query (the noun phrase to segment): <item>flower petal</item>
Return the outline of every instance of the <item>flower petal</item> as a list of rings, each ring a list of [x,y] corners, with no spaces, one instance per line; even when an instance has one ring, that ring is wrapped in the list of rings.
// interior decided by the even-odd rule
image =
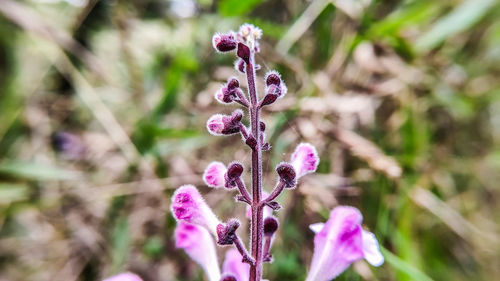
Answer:
[[[172,213],[177,220],[199,225],[204,226],[208,229],[216,236],[216,227],[220,222],[211,209],[206,203],[194,185],[185,185],[178,188],[174,193],[172,197],[171,209]]]
[[[249,273],[250,267],[248,263],[243,263],[241,254],[234,247],[226,252],[225,259],[223,264],[222,269],[223,274],[230,274],[234,276],[239,281],[247,281],[249,278]]]
[[[361,213],[356,208],[343,206],[338,206],[330,213],[330,217],[321,230],[315,235],[314,242],[314,251],[310,271],[306,280],[311,281],[324,281],[333,279],[347,269],[352,262],[363,258],[363,246],[361,222],[362,218]]]
[[[176,243],[176,248],[182,248],[188,254],[190,258],[197,262],[205,271],[210,281],[219,281],[221,276],[218,264],[214,241],[209,232],[204,227],[197,225],[179,221],[175,231]]]
[[[203,179],[206,184],[210,187],[218,188],[219,187],[223,187],[225,183],[224,176],[226,172],[226,167],[223,163],[215,161],[209,164],[205,170],[203,175]]]
[[[379,249],[379,245],[377,240],[374,234],[370,232],[363,230],[362,232],[363,248],[364,258],[372,265],[377,267],[383,264],[384,262],[384,258]]]
[[[292,155],[291,160],[293,166],[296,172],[297,179],[309,173],[315,172],[319,163],[319,158],[315,147],[308,143],[300,143],[297,147]]]

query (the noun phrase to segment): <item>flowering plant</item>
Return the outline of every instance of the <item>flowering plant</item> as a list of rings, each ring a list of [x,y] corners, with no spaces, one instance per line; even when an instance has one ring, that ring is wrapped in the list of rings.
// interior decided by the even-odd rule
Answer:
[[[243,24],[238,31],[213,35],[213,47],[220,52],[229,52],[236,51],[237,59],[235,63],[236,70],[246,75],[248,96],[243,91],[237,78],[233,77],[215,93],[215,99],[224,104],[237,103],[249,111],[249,129],[242,123],[243,111],[237,108],[231,115],[215,114],[207,120],[207,130],[212,134],[218,136],[240,134],[244,142],[251,149],[251,194],[247,189],[242,177],[244,170],[243,164],[235,161],[226,166],[220,162],[213,162],[208,165],[203,176],[205,183],[212,188],[238,189],[239,193],[235,200],[248,204],[247,215],[250,219],[250,253],[237,233],[240,223],[237,219],[230,219],[224,223],[219,220],[194,186],[186,185],[179,187],[173,195],[171,207],[172,213],[178,222],[175,234],[177,247],[182,249],[204,269],[209,280],[214,281],[261,281],[263,263],[274,261],[270,251],[274,237],[279,225],[278,220],[271,214],[281,208],[280,204],[274,200],[286,189],[291,189],[295,187],[299,178],[316,171],[319,162],[318,153],[313,145],[306,143],[299,144],[292,155],[289,162],[282,162],[275,167],[278,175],[277,183],[271,193],[267,194],[262,188],[262,152],[271,149],[271,145],[265,141],[265,123],[260,120],[260,110],[284,96],[287,92],[287,88],[277,71],[269,71],[265,76],[265,95],[259,100],[256,84],[256,71],[260,68],[255,62],[255,53],[259,52],[258,40],[262,35],[261,29],[249,24]],[[381,265],[384,260],[379,250],[378,243],[374,235],[361,227],[362,215],[356,208],[340,206],[332,210],[327,223],[317,223],[310,226],[311,230],[315,232],[313,258],[306,281],[324,281],[333,279],[345,270],[352,262],[364,258],[375,267]],[[218,264],[214,237],[218,245],[234,245],[233,249],[227,251],[221,272]]]

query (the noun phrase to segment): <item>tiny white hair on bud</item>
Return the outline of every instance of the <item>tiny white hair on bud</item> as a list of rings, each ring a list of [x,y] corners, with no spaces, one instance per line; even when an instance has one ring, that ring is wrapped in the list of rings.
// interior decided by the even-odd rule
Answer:
[[[223,116],[222,114],[214,114],[208,119],[206,125],[207,131],[211,134],[215,136],[220,136],[224,135],[220,132],[224,129],[224,125],[222,120]],[[209,126],[214,125],[213,129]]]
[[[221,39],[221,34],[222,33],[218,32],[214,34],[212,38],[212,43],[213,47],[217,52],[221,53],[217,48],[217,44]]]

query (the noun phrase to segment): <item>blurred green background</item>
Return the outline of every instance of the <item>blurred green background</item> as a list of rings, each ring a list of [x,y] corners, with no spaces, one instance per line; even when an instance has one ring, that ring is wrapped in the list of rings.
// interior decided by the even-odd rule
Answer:
[[[212,95],[228,77],[235,75],[232,55],[216,54],[211,45],[212,33],[236,30],[244,21],[262,27],[264,34],[257,62],[261,64],[260,79],[269,68],[280,71],[290,90],[286,97],[263,111],[272,151],[264,153],[265,187],[269,192],[276,178],[272,167],[287,158],[299,142],[309,142],[317,146],[321,159],[318,173],[302,178],[297,189],[285,192],[279,199],[284,208],[276,214],[282,222],[272,251],[276,262],[265,265],[265,277],[270,280],[304,280],[311,258],[314,238],[307,225],[326,220],[330,209],[339,204],[356,205],[364,215],[364,226],[374,232],[382,246],[386,263],[377,269],[358,261],[336,280],[496,280],[500,274],[500,47],[500,2],[492,0],[426,0],[404,1],[350,0],[274,1],[252,0],[172,0],[99,1],[93,0],[1,0],[0,5],[0,280],[97,280],[130,269],[146,280],[205,280],[202,270],[174,245],[173,232],[175,222],[169,213],[170,195],[180,184],[196,184],[222,220],[236,216],[244,220],[245,205],[233,202],[231,191],[212,191],[200,181],[205,165],[214,160],[228,163],[236,158],[249,166],[250,155],[238,136],[218,138],[207,134],[204,123],[212,113],[230,113],[235,107],[216,104]],[[226,249],[219,249],[221,260]]]

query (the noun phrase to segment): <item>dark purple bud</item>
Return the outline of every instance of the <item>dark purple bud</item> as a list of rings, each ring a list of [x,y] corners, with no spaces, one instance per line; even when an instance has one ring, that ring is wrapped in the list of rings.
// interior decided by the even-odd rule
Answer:
[[[236,237],[236,231],[240,225],[240,222],[236,219],[229,219],[226,224],[218,224],[216,230],[218,238],[217,244],[221,245],[232,245]]]
[[[237,45],[237,42],[232,33],[227,33],[229,34],[215,34],[212,39],[213,46],[217,51],[222,52],[226,52],[231,51],[235,49]]]
[[[285,188],[292,188],[296,186],[296,173],[292,165],[288,163],[284,162],[281,162],[276,168],[276,172],[277,172],[279,176],[281,181],[285,184]]]
[[[233,180],[238,178],[242,175],[244,168],[242,164],[238,162],[233,162],[231,163],[230,163],[227,169],[227,174],[229,179]]]
[[[260,131],[264,132],[266,128],[266,127],[265,123],[262,121],[261,120],[259,124],[260,130]]]
[[[231,119],[232,117],[232,122],[236,124],[240,124],[239,123],[241,120],[243,116],[243,111],[239,109],[237,110],[235,110],[232,114]]]
[[[264,204],[269,207],[275,211],[277,211],[281,209],[282,207],[278,202],[274,201],[270,202]]]
[[[227,83],[227,87],[230,91],[235,89],[239,87],[239,82],[237,78],[232,77],[232,78],[229,79]]]
[[[251,149],[255,149],[257,144],[257,141],[253,135],[249,135],[245,142]]]
[[[244,74],[245,72],[245,63],[242,59],[238,58],[240,59],[236,60],[234,65],[235,67],[235,69]]]
[[[279,224],[278,220],[274,217],[272,216],[268,216],[270,217],[266,217],[264,221],[264,235],[268,236],[272,236],[276,231],[278,228]]]
[[[266,74],[266,79],[265,77],[266,85],[267,86],[274,85],[279,87],[281,83],[281,78],[277,71],[271,71],[270,72]]]
[[[251,54],[249,47],[242,43],[238,43],[237,56],[243,60],[244,62],[248,64],[249,62],[250,56],[250,52]]]
[[[230,274],[225,274],[221,277],[220,281],[238,281],[235,276],[234,276]]]
[[[269,93],[271,94],[268,94],[262,99],[261,106],[263,106],[271,104],[275,102],[279,97],[279,95],[273,93]]]
[[[266,144],[265,142],[262,146],[262,150],[265,151],[269,151],[271,149],[271,145],[270,144],[266,142]]]

